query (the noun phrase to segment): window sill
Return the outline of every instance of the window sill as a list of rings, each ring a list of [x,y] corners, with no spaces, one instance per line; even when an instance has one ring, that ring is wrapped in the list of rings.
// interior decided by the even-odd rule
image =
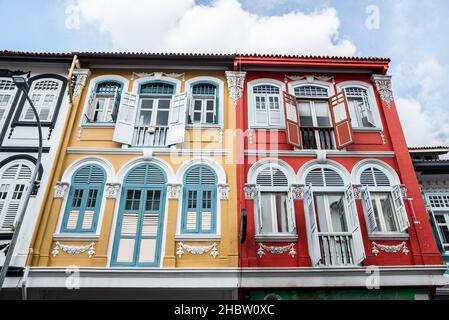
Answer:
[[[95,234],[63,234],[60,233],[52,235],[54,240],[71,241],[95,241],[99,240],[100,236],[101,235]]]
[[[254,130],[271,130],[284,131],[287,129],[284,127],[266,126],[250,126],[249,129]]]
[[[393,232],[391,233],[377,233],[369,234],[368,236],[369,240],[409,240],[409,234],[407,233],[399,233]]]
[[[355,132],[380,132],[384,131],[380,128],[376,128],[378,127],[374,128],[353,128],[351,129]]]
[[[295,242],[299,239],[297,235],[289,234],[274,234],[272,235],[256,235],[255,237],[255,241],[258,242]]]
[[[115,127],[115,123],[85,123],[80,126],[83,128],[113,128]]]
[[[219,124],[197,124],[195,125],[191,124],[187,124],[186,127],[188,129],[219,129],[223,128],[223,126]]]
[[[221,237],[220,235],[200,234],[191,234],[193,235],[188,234],[184,234],[182,235],[176,235],[175,237],[175,241],[181,241],[200,242],[201,242],[221,241]]]

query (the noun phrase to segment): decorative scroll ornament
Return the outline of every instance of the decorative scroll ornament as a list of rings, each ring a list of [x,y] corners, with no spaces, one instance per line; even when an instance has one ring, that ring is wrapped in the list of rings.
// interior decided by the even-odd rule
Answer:
[[[217,243],[213,243],[212,245],[206,246],[195,246],[187,245],[179,241],[176,253],[180,259],[184,254],[184,250],[194,255],[201,255],[210,252],[210,253],[215,259],[219,254],[219,252],[217,248]]]
[[[290,188],[290,191],[292,195],[294,201],[295,200],[302,200],[304,197],[304,190],[305,186],[303,185],[296,184],[292,184]]]
[[[293,243],[289,244],[291,245],[283,246],[267,246],[261,243],[259,243],[259,247],[257,253],[261,259],[266,254],[265,251],[267,251],[273,254],[277,254],[278,255],[288,252],[291,256],[293,259],[297,253],[295,249],[295,244]]]
[[[182,186],[181,184],[168,184],[167,187],[167,193],[168,199],[179,199],[180,197]]]
[[[377,244],[376,242],[372,242],[373,245],[372,252],[376,257],[381,251],[388,253],[396,253],[402,250],[402,251],[404,255],[408,255],[409,251],[409,250],[406,245],[406,242],[402,242],[401,244],[397,245],[385,245]]]
[[[75,81],[73,93],[73,97],[77,97],[82,95],[81,94],[86,84],[87,80],[91,73],[89,69],[75,69],[73,73],[73,74]]]
[[[256,195],[256,185],[252,184],[246,184],[244,188],[245,198],[247,200],[251,200],[255,199]]]
[[[72,255],[77,255],[83,253],[87,251],[87,253],[90,259],[91,257],[95,255],[95,243],[93,242],[88,245],[84,246],[78,246],[66,245],[59,243],[61,242],[56,242],[55,246],[52,252],[52,256],[55,257],[59,255],[60,251],[61,250],[66,253]]]
[[[131,80],[134,80],[137,76],[137,78],[150,77],[155,78],[153,79],[159,80],[163,78],[161,77],[176,78],[174,79],[181,78],[183,82],[185,78],[185,73],[172,73],[156,72],[150,73],[142,72],[138,72],[140,73],[133,72]]]
[[[385,102],[388,109],[391,109],[392,103],[394,99],[393,96],[391,82],[391,76],[377,75],[373,75],[372,79],[381,98],[381,100]]]
[[[229,198],[230,190],[230,186],[229,186],[225,184],[220,184],[219,186],[218,184],[218,189],[219,199],[222,200],[228,200]]]
[[[69,183],[62,182],[58,182],[55,187],[54,199],[55,198],[65,198],[66,195],[69,189]]]
[[[226,75],[227,79],[229,94],[234,103],[236,106],[238,102],[241,97],[242,97],[244,88],[244,83],[246,76],[246,72],[226,71]]]
[[[106,186],[106,198],[117,198],[119,194],[121,186],[121,184],[117,183],[107,183]]]

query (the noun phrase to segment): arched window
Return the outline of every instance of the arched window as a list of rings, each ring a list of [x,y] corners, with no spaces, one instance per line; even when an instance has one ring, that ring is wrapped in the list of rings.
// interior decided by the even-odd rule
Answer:
[[[368,128],[375,127],[375,122],[372,108],[370,102],[368,90],[365,88],[357,86],[349,86],[344,88],[345,93],[348,101],[348,105],[351,118],[352,127],[357,128]]]
[[[90,98],[88,110],[86,115],[86,119],[88,123],[111,123],[116,121],[117,114],[120,102],[123,86],[122,84],[116,81],[103,81],[96,84],[94,91],[91,95]]]
[[[261,167],[257,173],[256,179],[257,193],[255,201],[255,212],[257,213],[256,226],[257,233],[260,235],[272,235],[293,234],[296,230],[296,225],[295,221],[293,200],[289,190],[289,184],[286,172],[276,165],[272,164],[268,164]]]
[[[207,233],[211,234],[216,232],[217,214],[217,178],[215,172],[209,167],[205,165],[195,165],[186,172],[184,178],[183,205],[183,210],[181,226],[182,233]]]
[[[47,122],[51,121],[56,107],[62,85],[62,81],[54,79],[47,78],[49,79],[42,79],[33,82],[30,90],[29,95],[38,113],[41,122]],[[21,121],[35,121],[35,117],[31,107],[28,101],[26,101],[23,110],[21,117]]]
[[[105,171],[98,165],[91,164],[83,166],[76,171],[72,178],[69,195],[63,220],[61,231],[64,233],[95,233],[97,228],[99,213],[102,201],[104,187],[106,179]]]
[[[360,175],[359,182],[362,186],[362,195],[363,205],[368,232],[373,233],[405,232],[409,226],[409,223],[403,200],[401,188],[399,185],[393,185],[394,180],[388,172],[379,166],[369,166],[364,168]]]
[[[210,83],[198,83],[193,85],[191,90],[192,96],[192,100],[189,115],[188,123],[193,124],[218,124],[218,94],[217,85]]]
[[[256,127],[284,127],[283,118],[283,108],[281,104],[281,90],[279,86],[271,84],[257,84],[252,89],[252,93],[253,101],[251,102],[254,107],[253,111],[254,113],[252,126]]]
[[[13,81],[7,78],[0,78],[0,125],[6,117],[7,112],[11,105],[13,101],[16,88]]]
[[[122,193],[122,198],[119,209],[111,264],[114,266],[158,266],[160,261],[161,247],[162,239],[166,189],[166,175],[160,167],[154,164],[147,163],[138,165],[131,170],[125,178]]]
[[[13,162],[0,170],[0,232],[11,232],[16,221],[18,212],[22,204],[22,201],[25,195],[26,190],[29,186],[33,169],[30,164],[22,162]]]

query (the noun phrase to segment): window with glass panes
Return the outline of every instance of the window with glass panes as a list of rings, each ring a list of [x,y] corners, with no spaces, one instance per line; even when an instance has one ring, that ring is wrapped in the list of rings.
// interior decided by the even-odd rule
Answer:
[[[158,82],[141,85],[140,94],[140,106],[137,121],[137,126],[148,128],[168,128],[168,123],[169,112],[172,96],[174,95],[175,91],[174,85]]]
[[[16,88],[13,81],[9,79],[1,78],[0,79],[0,124],[6,118],[6,114],[8,109],[12,103],[16,89]]]
[[[283,110],[281,104],[281,89],[277,86],[269,84],[260,84],[252,88],[253,102],[253,121],[252,125],[257,127],[258,126],[264,127],[268,126],[273,127],[284,127],[283,118]]]
[[[442,248],[445,252],[449,252],[449,194],[427,194],[427,203],[430,205],[435,226],[440,242]]]
[[[193,124],[218,124],[218,113],[217,106],[218,101],[217,86],[213,84],[207,83],[200,83],[192,86],[191,94],[192,96],[191,108],[189,114],[189,119],[188,123]]]
[[[122,89],[122,84],[114,81],[105,81],[97,84],[95,91],[95,96],[88,112],[88,122],[101,123],[108,123],[115,122],[120,100]]]
[[[348,102],[348,106],[351,118],[352,127],[357,128],[370,128],[375,127],[373,112],[370,102],[368,90],[366,88],[358,87],[345,87],[344,89]]]
[[[61,82],[57,80],[49,79],[45,79],[33,82],[29,95],[36,109],[39,116],[41,122],[51,121],[57,102],[59,96],[59,92],[61,87]],[[26,101],[23,111],[21,119],[23,121],[35,121],[34,113],[28,101]]]

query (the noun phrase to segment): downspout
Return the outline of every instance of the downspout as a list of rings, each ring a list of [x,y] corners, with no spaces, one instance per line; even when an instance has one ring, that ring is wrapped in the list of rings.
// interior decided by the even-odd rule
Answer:
[[[29,266],[26,266],[24,272],[24,273],[21,284],[22,294],[22,300],[28,300],[27,297],[27,281],[29,276],[30,268]]]

